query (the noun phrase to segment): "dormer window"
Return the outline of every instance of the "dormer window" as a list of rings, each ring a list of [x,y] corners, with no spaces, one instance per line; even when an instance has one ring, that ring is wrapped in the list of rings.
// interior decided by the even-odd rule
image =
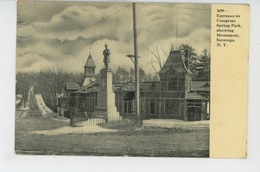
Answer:
[[[169,78],[175,77],[176,73],[175,69],[173,69],[169,71],[167,75],[168,79]]]

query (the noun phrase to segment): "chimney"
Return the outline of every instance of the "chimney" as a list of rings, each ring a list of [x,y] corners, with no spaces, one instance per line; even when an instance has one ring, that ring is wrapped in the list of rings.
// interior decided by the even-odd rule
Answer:
[[[185,64],[187,69],[189,70],[190,67],[189,64],[190,57],[189,50],[187,49],[184,50],[185,58]]]

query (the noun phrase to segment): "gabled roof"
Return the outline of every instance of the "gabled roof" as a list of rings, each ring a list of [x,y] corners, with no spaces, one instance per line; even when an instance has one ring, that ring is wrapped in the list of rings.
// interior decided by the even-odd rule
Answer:
[[[123,90],[129,90],[130,92],[130,90],[134,91],[135,89],[135,83],[131,81],[129,81],[129,82],[125,84],[125,85],[120,88]]]
[[[192,81],[191,86],[191,90],[194,91],[210,91],[210,81]]]
[[[84,67],[91,67],[95,68],[96,66],[90,53],[87,60],[87,61]]]
[[[180,51],[171,51],[168,58],[167,59],[163,67],[160,71],[159,73],[162,74],[167,72],[173,68],[178,72],[187,72],[191,74],[192,74],[186,67],[186,65],[185,65],[182,57]]]
[[[188,100],[209,100],[205,97],[204,97],[197,93],[193,92],[189,92],[187,93],[185,98]]]
[[[93,82],[92,82],[87,85],[82,87],[73,93],[80,93],[84,94],[94,92],[99,92],[100,90],[100,84],[95,81]],[[126,83],[113,83],[112,88],[113,92],[114,91],[118,89],[121,89]]]
[[[88,84],[89,85],[83,86],[78,90],[74,92],[76,93],[84,93],[95,92],[99,92],[99,87],[97,83],[96,82],[92,82]]]
[[[65,89],[68,90],[76,90],[80,89],[80,86],[75,82],[66,82],[65,85]]]
[[[149,82],[141,82],[140,84],[143,90],[146,91],[159,91],[160,87],[160,82],[156,81],[151,81]]]

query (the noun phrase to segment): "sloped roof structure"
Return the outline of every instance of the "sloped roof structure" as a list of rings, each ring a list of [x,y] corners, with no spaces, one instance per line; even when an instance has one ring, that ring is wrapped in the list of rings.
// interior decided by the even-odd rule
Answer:
[[[191,91],[210,91],[210,81],[192,81],[191,86]]]
[[[207,98],[203,96],[200,95],[200,94],[193,92],[189,92],[187,93],[185,98],[189,100],[207,100]]]
[[[76,90],[80,89],[80,87],[78,83],[74,82],[66,82],[65,85],[65,89],[68,90]]]
[[[95,68],[96,66],[90,53],[87,60],[87,61],[84,67],[90,67]]]
[[[181,55],[180,51],[171,51],[168,58],[167,59],[163,67],[159,72],[161,74],[168,72],[169,70],[173,68],[178,72],[186,72],[192,74],[189,69],[188,70],[185,64]]]

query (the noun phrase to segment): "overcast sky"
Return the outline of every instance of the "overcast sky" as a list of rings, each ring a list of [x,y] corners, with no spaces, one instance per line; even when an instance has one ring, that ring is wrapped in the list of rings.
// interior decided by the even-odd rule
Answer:
[[[133,42],[132,5],[128,3],[91,3],[83,2],[79,3],[71,2],[19,2],[18,12],[23,22],[32,24],[17,27],[17,66],[17,72],[22,71],[30,72],[43,70],[47,68],[62,68],[70,72],[83,72],[83,67],[86,61],[90,51],[99,71],[103,66],[103,57],[102,53],[106,43],[111,52],[111,61],[110,66],[114,69],[119,66],[128,68],[133,67],[132,62],[124,55],[129,54],[133,54]],[[138,49],[140,57],[140,67],[144,68],[146,72],[154,73],[150,63],[154,58],[147,49],[151,49],[156,46],[160,47],[168,54],[172,44],[176,44],[176,29],[178,26],[178,43],[183,43],[191,45],[199,55],[204,48],[209,49],[210,45],[211,23],[211,11],[210,5],[172,4],[143,4],[137,3],[136,6],[138,41]]]

